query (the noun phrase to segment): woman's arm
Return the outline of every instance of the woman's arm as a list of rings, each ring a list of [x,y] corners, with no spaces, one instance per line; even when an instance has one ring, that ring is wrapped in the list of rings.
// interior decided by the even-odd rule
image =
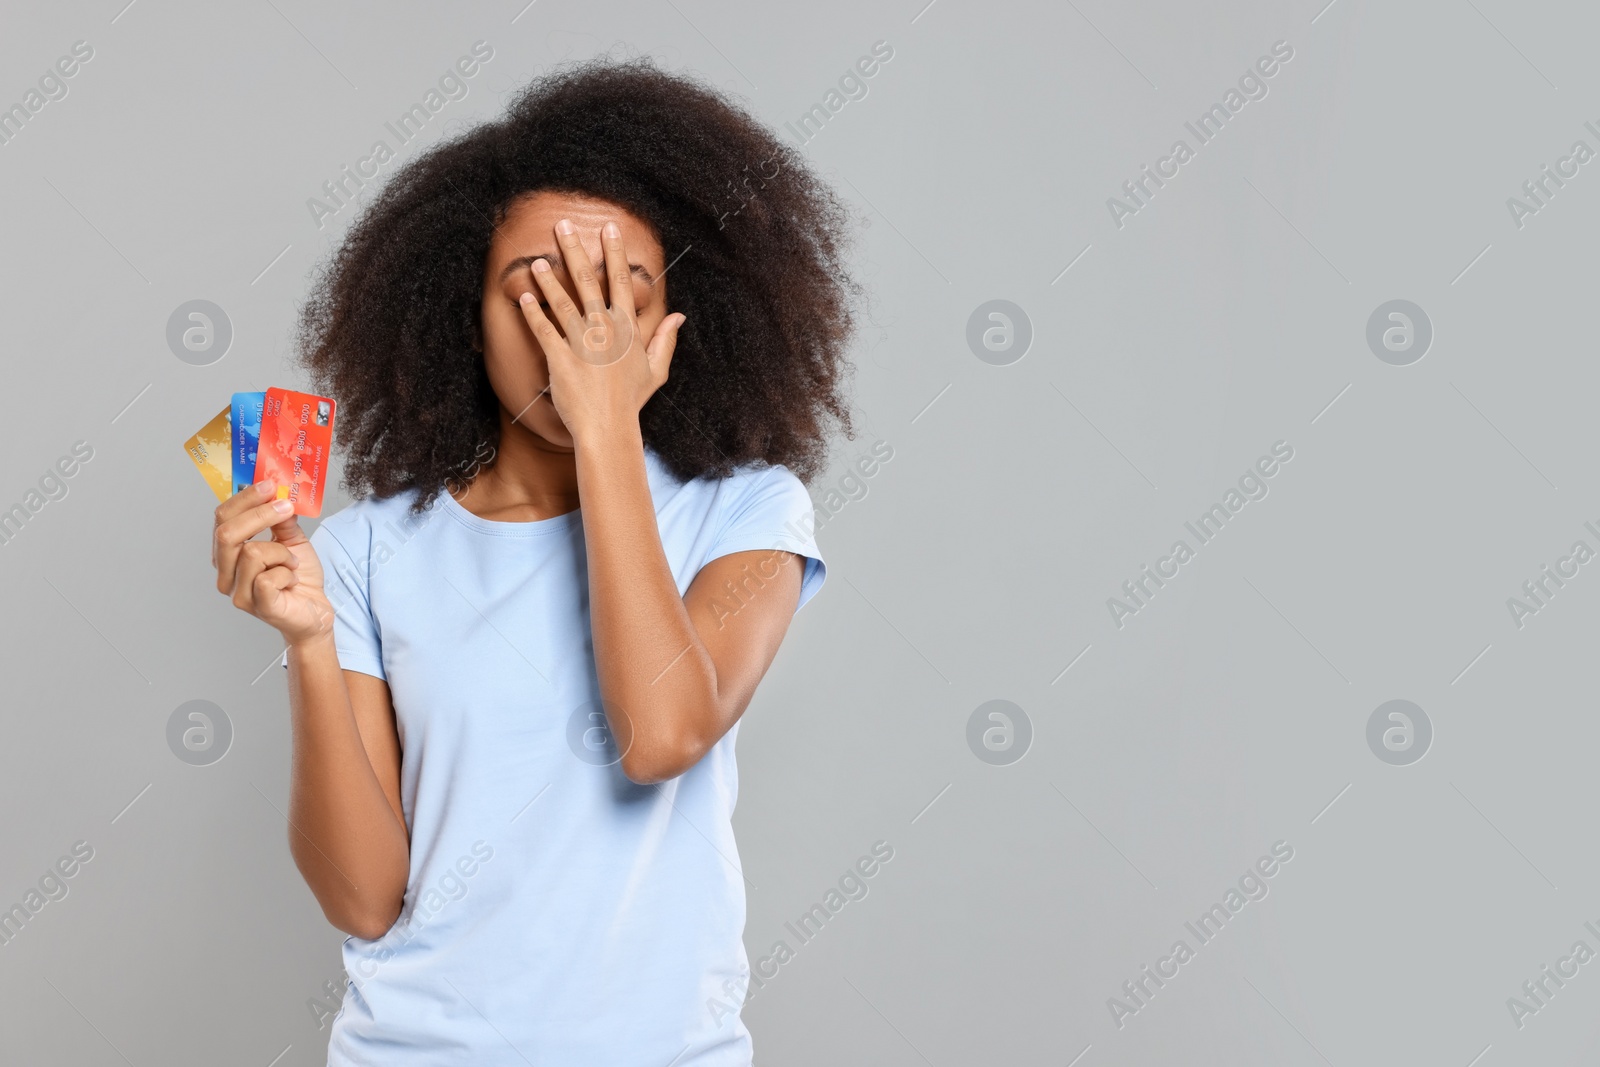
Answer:
[[[409,873],[409,844],[399,794],[400,746],[387,684],[374,677],[340,669],[334,645],[334,611],[324,592],[321,561],[285,501],[275,501],[275,485],[264,481],[239,492],[216,508],[212,549],[218,588],[239,608],[280,630],[286,640],[293,737],[289,839],[295,862],[332,925],[355,936],[373,940],[388,930],[399,914]],[[253,539],[270,527],[272,540]]]
[[[330,634],[288,649],[289,685],[293,738],[290,808],[290,849],[297,866],[332,926],[357,937],[374,941],[388,931],[400,914],[409,873],[409,836],[403,818],[399,789],[401,751],[387,684],[374,676],[340,669]]]
[[[799,556],[781,551],[736,552],[712,561],[699,572],[684,596],[680,597],[662,546],[647,478],[637,417],[605,433],[576,438],[577,470],[587,550],[592,637],[603,705],[628,778],[648,784],[675,777],[694,765],[739,719],[777,651],[798,604],[804,562]],[[737,599],[726,596],[728,587],[740,590]],[[735,613],[726,604],[730,598],[740,605]]]
[[[523,315],[548,360],[551,400],[573,440],[587,551],[592,638],[602,701],[626,776],[638,783],[654,783],[678,776],[698,761],[741,715],[782,640],[797,605],[803,571],[799,557],[784,552],[781,563],[762,551],[730,554],[707,564],[680,598],[661,543],[646,471],[638,411],[667,378],[683,314],[666,315],[647,342],[637,325],[629,262],[617,225],[607,222],[601,238],[610,304],[576,231],[562,220],[555,235],[583,306],[582,313],[542,258],[532,261],[532,274],[561,330],[544,315],[531,291],[520,296]],[[710,604],[729,580],[739,586],[746,567],[763,562],[762,588],[732,616]]]

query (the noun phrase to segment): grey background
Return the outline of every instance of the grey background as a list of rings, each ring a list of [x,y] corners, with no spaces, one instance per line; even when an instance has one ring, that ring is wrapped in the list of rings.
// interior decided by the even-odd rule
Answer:
[[[4,649],[0,896],[9,905],[80,838],[96,856],[0,955],[0,1042],[6,1063],[321,1065],[327,1037],[305,1002],[340,973],[338,943],[288,857],[284,816],[290,742],[277,636],[214,593],[207,555],[211,501],[180,446],[236,389],[294,384],[289,331],[308,278],[355,212],[317,228],[304,204],[479,39],[495,56],[423,136],[495,114],[506,94],[552,64],[616,47],[702,72],[777,128],[800,117],[880,38],[895,56],[805,149],[866,219],[856,263],[874,301],[856,350],[860,435],[812,489],[819,500],[880,437],[895,455],[822,530],[831,583],[803,613],[744,721],[737,829],[750,890],[746,944],[757,958],[878,839],[895,857],[745,1008],[761,1064],[1553,1064],[1600,1052],[1600,963],[1591,962],[1519,1030],[1505,1002],[1600,920],[1600,861],[1593,843],[1598,564],[1590,564],[1519,630],[1505,602],[1600,519],[1592,440],[1599,161],[1590,164],[1519,230],[1505,202],[1600,120],[1593,5],[1501,0],[1188,4],[833,2],[765,9],[709,0],[325,6],[294,0],[225,5],[114,0],[11,11],[0,45],[0,100],[9,105],[79,39],[96,55],[0,154],[6,364],[0,507],[9,508],[79,439],[95,456],[0,554]],[[1280,439],[1295,458],[1121,630],[1105,604]],[[1295,859],[1120,1030],[1106,1004],[1279,839]],[[1295,58],[1120,230],[1105,204],[1280,39]],[[1366,745],[1367,717],[1389,699],[1413,700],[1433,721],[1432,750],[1409,767],[1382,763]],[[192,298],[216,301],[235,329],[226,358],[195,368],[167,350],[166,317]],[[1425,308],[1435,339],[1420,363],[1392,367],[1366,347],[1368,314],[1393,298]],[[994,298],[1016,302],[1031,319],[1032,349],[1009,367],[981,362],[965,344],[968,316]],[[193,767],[167,748],[168,716],[196,698],[224,707],[235,733],[225,759]],[[968,716],[997,698],[1024,708],[1034,733],[1025,759],[997,767],[968,749]]]

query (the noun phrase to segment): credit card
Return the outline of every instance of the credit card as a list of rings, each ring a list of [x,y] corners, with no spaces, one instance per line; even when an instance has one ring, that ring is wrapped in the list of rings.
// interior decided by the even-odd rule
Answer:
[[[231,408],[225,408],[185,443],[186,452],[219,500],[224,502],[232,495],[230,471],[230,424]]]
[[[265,394],[261,392],[242,392],[233,394],[231,407],[232,459],[231,463],[233,492],[236,493],[253,484]]]
[[[265,393],[256,465],[251,481],[273,480],[278,486],[277,498],[291,500],[296,515],[314,517],[320,514],[329,467],[335,403],[329,398],[271,387]]]

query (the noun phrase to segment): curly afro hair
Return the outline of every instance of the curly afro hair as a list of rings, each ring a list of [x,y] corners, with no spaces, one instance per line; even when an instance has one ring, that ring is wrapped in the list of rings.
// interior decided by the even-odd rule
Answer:
[[[521,196],[547,189],[616,203],[653,226],[672,269],[668,310],[686,313],[669,380],[640,412],[643,440],[678,478],[724,477],[743,464],[783,464],[808,483],[824,464],[831,430],[854,436],[843,391],[851,369],[845,351],[855,325],[853,305],[862,288],[844,270],[852,213],[798,154],[742,109],[692,78],[663,72],[648,57],[621,61],[601,57],[539,77],[516,96],[503,116],[443,142],[400,169],[356,222],[314,283],[299,323],[298,350],[317,387],[340,403],[339,431],[347,456],[344,484],[357,497],[416,489],[418,512],[500,435],[498,405],[477,347],[483,272],[493,230]]]

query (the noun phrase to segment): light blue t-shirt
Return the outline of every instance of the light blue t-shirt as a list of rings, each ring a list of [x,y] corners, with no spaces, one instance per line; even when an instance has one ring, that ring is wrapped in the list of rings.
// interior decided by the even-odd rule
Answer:
[[[415,518],[408,493],[357,502],[325,520],[312,535],[336,612],[336,644],[341,667],[388,680],[402,746],[401,799],[411,834],[409,879],[400,919],[381,940],[346,939],[342,953],[350,983],[331,1029],[329,1067],[435,1067],[439,1064],[720,1067],[751,1064],[751,1037],[736,1012],[750,975],[742,941],[746,894],[730,821],[737,794],[736,725],[689,771],[660,785],[636,786],[624,776],[600,703],[589,622],[586,561],[581,511],[534,522],[491,521],[473,515],[446,493]],[[812,501],[786,467],[744,468],[728,478],[679,481],[648,448],[646,462],[661,541],[681,595],[705,563],[733,552],[779,548],[805,556],[800,606],[821,587],[826,572],[813,536]],[[761,569],[752,566],[737,590],[722,594],[729,612],[762,592]]]

